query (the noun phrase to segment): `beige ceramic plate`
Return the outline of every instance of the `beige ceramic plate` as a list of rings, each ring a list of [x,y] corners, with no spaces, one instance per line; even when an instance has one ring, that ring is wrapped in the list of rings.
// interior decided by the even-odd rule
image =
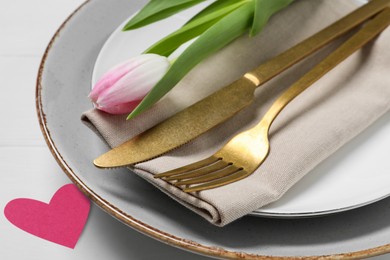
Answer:
[[[365,257],[390,252],[390,199],[386,199],[368,206],[331,216],[306,219],[267,219],[247,216],[223,228],[211,226],[198,216],[184,208],[138,177],[125,170],[120,170],[103,172],[93,167],[92,160],[107,149],[97,137],[80,122],[79,115],[92,107],[86,97],[89,92],[94,64],[101,49],[109,36],[127,16],[140,8],[146,1],[115,0],[115,1],[96,0],[87,2],[81,7],[66,21],[53,38],[42,61],[37,82],[37,110],[43,134],[54,156],[67,175],[92,200],[111,215],[135,229],[171,245],[195,252],[211,256],[229,258],[262,259],[270,257],[280,257],[284,258],[302,256],[313,258],[330,259],[336,256],[344,259]]]

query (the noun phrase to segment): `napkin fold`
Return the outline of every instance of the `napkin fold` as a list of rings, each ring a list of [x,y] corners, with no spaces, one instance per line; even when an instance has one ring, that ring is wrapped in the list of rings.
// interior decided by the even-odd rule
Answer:
[[[191,142],[165,155],[150,161],[136,165],[131,170],[151,183],[171,197],[217,226],[223,226],[251,212],[277,200],[293,185],[339,148],[361,132],[390,109],[390,30],[388,29],[374,41],[353,55],[291,102],[278,117],[271,128],[270,134],[271,150],[267,159],[255,173],[244,179],[226,186],[190,194],[185,193],[162,180],[153,178],[154,174],[176,168],[210,156],[226,143],[232,136],[256,124],[264,114],[278,95],[338,45],[340,41],[334,43],[257,89],[254,103],[228,121]],[[163,99],[149,110],[135,119],[126,121],[124,116],[115,116],[93,109],[82,114],[82,121],[97,133],[112,147],[116,146],[151,127],[220,88],[232,82],[248,71],[318,31],[358,7],[356,1],[320,0],[299,0],[272,18],[262,33],[254,38],[243,36],[199,65],[192,71]]]

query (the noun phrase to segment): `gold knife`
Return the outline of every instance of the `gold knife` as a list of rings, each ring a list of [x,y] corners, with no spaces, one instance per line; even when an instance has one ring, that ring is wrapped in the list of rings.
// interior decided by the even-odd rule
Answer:
[[[95,167],[103,168],[112,168],[123,167],[146,161],[155,158],[180,146],[187,143],[230,118],[253,102],[255,89],[325,45],[361,24],[390,5],[390,0],[373,0],[324,29],[288,50],[264,63],[254,70],[245,74],[242,78],[212,94],[204,99],[187,108],[148,130],[116,147],[94,160]]]

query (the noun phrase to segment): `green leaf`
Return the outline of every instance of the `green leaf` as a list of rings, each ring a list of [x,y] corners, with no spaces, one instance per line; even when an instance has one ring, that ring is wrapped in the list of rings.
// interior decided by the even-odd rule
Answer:
[[[255,3],[255,11],[253,23],[250,35],[253,36],[257,34],[263,29],[265,25],[268,21],[271,16],[275,13],[286,7],[294,1],[292,0],[255,0],[254,5]]]
[[[180,29],[174,33],[164,38],[149,48],[143,53],[152,53],[157,54],[168,57],[171,54],[179,47],[183,44],[196,37],[200,35],[214,24],[219,20],[218,18],[213,20],[207,21],[196,26],[193,26]]]
[[[205,1],[206,0],[150,0],[150,2],[141,9],[134,17],[130,19],[128,23],[124,26],[123,31],[131,30],[145,26],[168,17],[183,10]]]
[[[230,6],[235,5],[240,5],[246,3],[244,2],[253,1],[251,0],[219,0],[217,1],[216,1],[201,11],[189,20],[186,24],[191,24],[189,23],[195,22],[200,19],[203,19],[204,17],[216,12],[216,11],[227,8]]]
[[[138,115],[150,107],[160,99],[168,92],[193,68],[199,63],[211,54],[214,53],[231,42],[239,36],[248,31],[252,24],[254,8],[253,7],[253,3],[248,3],[243,5],[223,18],[207,30],[188,47],[176,60],[164,76],[149,93],[128,117],[130,119]]]
[[[235,0],[226,2],[233,2],[235,3],[225,6],[220,6],[220,8],[201,16],[191,22],[184,25],[183,27],[159,41],[149,48],[145,53],[153,53],[158,54],[164,56],[168,56],[184,43],[200,35],[217,22],[225,16],[231,12],[238,8],[246,2],[240,1]]]

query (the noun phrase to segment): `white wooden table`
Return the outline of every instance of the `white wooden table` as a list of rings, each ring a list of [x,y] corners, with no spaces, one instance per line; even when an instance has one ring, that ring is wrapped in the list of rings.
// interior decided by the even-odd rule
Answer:
[[[2,84],[0,98],[0,163],[0,205],[2,212],[8,201],[21,197],[32,198],[43,201],[48,202],[57,189],[70,182],[57,164],[46,145],[40,130],[35,109],[35,85],[39,64],[47,44],[56,30],[72,11],[81,4],[84,0],[0,0],[0,77]],[[20,259],[39,260],[50,259],[54,256],[58,259],[194,259],[206,259],[206,258],[171,247],[143,235],[124,225],[108,215],[96,206],[92,205],[88,221],[75,249],[70,249],[35,237],[17,228],[7,221],[4,214],[0,214],[0,259]]]
[[[11,200],[22,197],[32,198],[43,201],[48,201],[57,189],[70,182],[55,161],[48,149],[40,131],[35,109],[35,85],[37,72],[41,58],[48,42],[56,30],[71,12],[83,2],[83,0],[0,0],[0,80],[1,84],[0,105],[0,192],[0,206],[3,210],[6,204]],[[50,259],[54,256],[58,259],[194,259],[209,259],[168,246],[143,235],[122,224],[92,204],[88,221],[78,243],[73,250],[35,237],[17,228],[7,221],[4,214],[0,214],[0,259],[18,259],[41,260]],[[388,255],[375,258],[376,259],[390,259]]]

